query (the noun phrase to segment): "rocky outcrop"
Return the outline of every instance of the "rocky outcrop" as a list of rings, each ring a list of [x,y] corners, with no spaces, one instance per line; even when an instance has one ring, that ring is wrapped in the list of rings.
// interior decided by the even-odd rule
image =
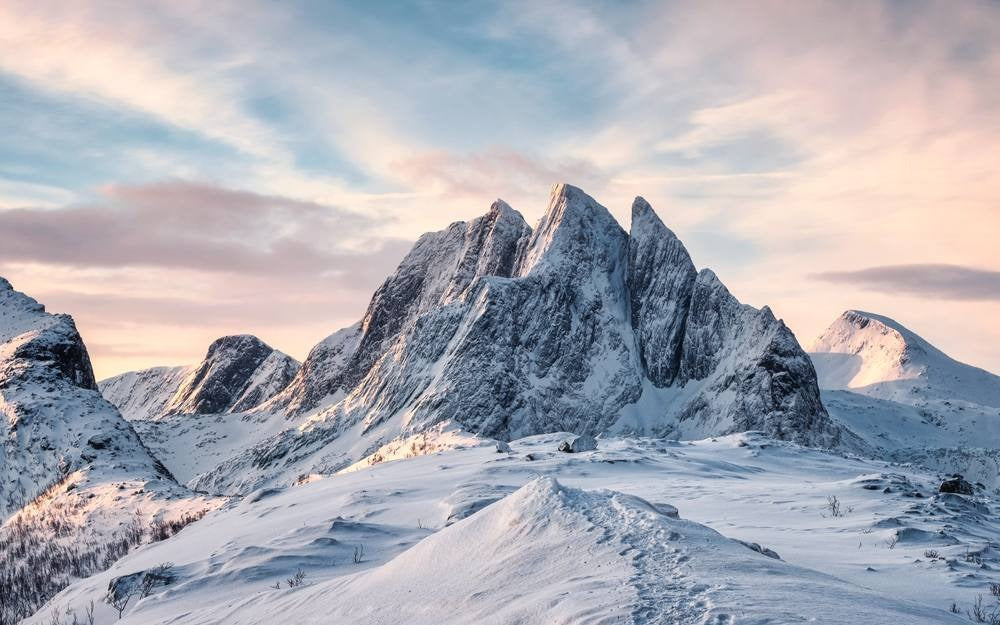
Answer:
[[[35,300],[13,289],[9,282],[0,277],[0,412],[2,416],[3,442],[0,446],[0,520],[21,508],[52,485],[61,482],[73,473],[129,476],[136,479],[174,483],[169,474],[148,452],[131,427],[98,392],[87,350],[70,316],[50,314]]]
[[[191,367],[159,367],[121,374],[102,381],[100,387],[106,398],[117,406],[128,419],[157,419],[173,414],[242,412],[262,404],[287,387],[299,369],[299,363],[288,355],[272,348],[255,336],[245,335],[221,337],[212,343],[201,363]]]
[[[659,387],[669,386],[678,377],[689,307],[697,275],[695,267],[682,243],[662,222],[644,198],[636,198],[633,204],[629,248],[628,288],[630,297],[631,323],[636,336],[638,351],[645,374],[653,384]]]

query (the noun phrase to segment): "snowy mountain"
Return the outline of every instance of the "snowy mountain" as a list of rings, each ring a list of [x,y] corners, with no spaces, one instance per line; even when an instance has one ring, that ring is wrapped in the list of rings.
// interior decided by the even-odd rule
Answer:
[[[602,439],[597,450],[572,454],[555,451],[566,432],[516,440],[505,453],[486,442],[320,479],[296,487],[258,490],[232,506],[213,513],[169,540],[132,553],[107,571],[68,587],[25,625],[50,625],[49,613],[83,615],[91,600],[96,604],[95,625],[219,624],[404,623],[424,624],[505,623],[797,623],[878,625],[968,623],[964,614],[999,576],[1000,557],[989,543],[1000,534],[995,496],[978,490],[975,496],[936,493],[939,477],[921,470],[827,453],[747,433],[688,443],[648,439]],[[103,598],[113,591],[123,596],[168,562],[166,580],[128,602],[122,618]],[[830,496],[843,503],[836,517],[830,513]]]
[[[110,404],[103,400],[97,388],[87,351],[70,316],[49,314],[33,299],[13,289],[9,282],[0,278],[0,407],[4,417],[4,443],[0,453],[0,518],[7,518],[51,486],[77,471],[102,473],[111,468],[122,475],[139,476],[146,480],[172,482],[168,472],[149,454],[133,430]]]
[[[851,390],[868,396],[914,405],[924,405],[941,400],[961,400],[1000,409],[1000,377],[983,370],[954,360],[916,334],[890,318],[853,310],[844,313],[815,341],[810,350],[822,388]]]
[[[954,360],[915,333],[890,318],[860,311],[846,311],[813,343],[811,353],[823,392],[823,401],[833,417],[860,436],[871,446],[900,461],[916,462],[948,472],[959,472],[990,485],[1000,485],[1000,377]]]
[[[692,439],[757,429],[777,438],[826,447],[839,445],[842,431],[831,423],[822,405],[811,362],[787,327],[767,310],[740,304],[710,270],[697,271],[682,244],[641,197],[633,203],[631,232],[625,232],[603,206],[574,186],[556,185],[545,215],[534,230],[507,204],[498,200],[485,216],[421,236],[394,274],[376,291],[361,322],[326,339],[313,349],[288,387],[242,420],[257,423],[240,431],[224,423],[226,449],[236,452],[189,483],[211,492],[246,492],[272,480],[285,484],[309,474],[334,472],[390,444],[448,424],[476,435],[504,439],[562,430],[584,433],[627,433]],[[162,456],[171,468],[186,461],[184,448],[174,455],[164,446]],[[200,434],[199,446],[222,438],[210,427]],[[167,434],[150,433],[164,442]]]
[[[159,367],[121,374],[100,382],[101,393],[130,420],[160,419],[167,415],[186,413],[225,413],[246,411],[264,402],[286,387],[295,375],[299,367],[298,361],[266,344],[258,338],[250,335],[236,335],[219,338],[211,344],[204,359],[199,365],[184,367]]]
[[[134,545],[149,538],[146,523],[164,521],[219,505],[178,485],[170,473],[149,452],[127,421],[102,397],[95,382],[88,353],[70,316],[49,314],[39,302],[13,289],[10,283],[0,277],[0,413],[3,417],[3,443],[0,449],[0,549],[0,623],[13,623],[75,578],[104,568]]]

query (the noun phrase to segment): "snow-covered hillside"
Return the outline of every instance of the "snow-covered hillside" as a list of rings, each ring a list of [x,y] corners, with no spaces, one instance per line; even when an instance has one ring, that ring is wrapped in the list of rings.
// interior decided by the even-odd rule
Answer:
[[[853,310],[844,312],[813,344],[809,352],[815,364],[821,387],[825,389],[848,389],[865,395],[912,405],[924,405],[943,400],[959,400],[1000,409],[1000,377],[981,369],[956,361],[904,326],[888,317]]]
[[[55,598],[30,624],[47,624],[49,611],[82,613],[91,600],[97,605],[95,622],[146,625],[182,622],[192,624],[373,623],[817,623],[836,624],[963,623],[967,617],[949,610],[967,610],[998,576],[996,499],[982,490],[968,496],[936,493],[941,477],[924,471],[824,453],[749,433],[690,443],[648,439],[601,439],[597,450],[572,454],[555,451],[567,433],[514,440],[508,453],[489,441],[396,462],[386,462],[290,488],[260,490],[191,526],[170,540],[140,549],[104,573],[79,582]],[[117,611],[103,601],[110,588],[124,597],[148,573],[168,562],[166,581],[131,597],[119,622]]]
[[[86,482],[90,474],[97,473],[102,481],[109,473],[154,482],[174,483],[169,474],[147,451],[133,430],[98,392],[87,351],[70,316],[49,314],[35,300],[13,289],[9,282],[0,278],[0,408],[3,414],[4,438],[0,453],[0,520],[17,511],[52,485],[80,472],[80,481]]]
[[[550,431],[627,433],[691,439],[757,429],[777,438],[828,447],[856,442],[830,421],[822,405],[812,364],[790,331],[768,310],[741,305],[710,270],[697,271],[683,245],[641,197],[633,203],[631,232],[624,231],[605,208],[576,187],[556,185],[547,210],[534,230],[508,204],[497,200],[486,215],[421,237],[397,269],[374,294],[363,320],[317,344],[285,390],[243,416],[192,421],[175,418],[142,426],[168,466],[191,479],[191,486],[217,493],[244,493],[268,483],[287,484],[313,473],[331,473],[362,459],[383,446],[445,424],[479,435],[508,439]],[[197,462],[189,460],[192,442],[200,451]],[[185,431],[184,443],[173,444],[177,430]],[[216,458],[217,466],[207,468],[205,458]]]
[[[0,277],[0,412],[3,418],[3,440],[0,455],[0,624],[12,623],[39,599],[44,599],[76,577],[102,569],[148,535],[150,521],[166,522],[216,506],[221,502],[196,495],[177,484],[169,472],[149,452],[130,425],[99,393],[86,349],[70,316],[49,314],[37,301],[13,289],[10,283]]]
[[[246,411],[266,401],[285,388],[295,375],[299,367],[298,361],[266,344],[258,338],[250,335],[236,335],[219,338],[210,345],[201,364],[183,367],[158,367],[121,374],[99,382],[100,389],[106,398],[116,406],[128,420],[159,419],[167,415],[186,413],[225,413]]]
[[[824,403],[832,416],[861,437],[871,446],[896,459],[917,462],[939,470],[960,472],[992,486],[1000,485],[1000,377],[954,360],[900,323],[883,316],[856,311],[846,311],[814,343],[810,354],[816,366]]]

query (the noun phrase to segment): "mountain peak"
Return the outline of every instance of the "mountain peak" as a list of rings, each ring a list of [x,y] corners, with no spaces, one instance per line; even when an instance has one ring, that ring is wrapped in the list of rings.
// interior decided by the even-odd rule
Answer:
[[[498,198],[491,206],[487,216],[494,217],[499,220],[511,221],[521,223],[525,223],[522,215],[502,199]]]
[[[849,389],[862,394],[899,403],[923,405],[932,400],[960,398],[986,406],[1000,407],[1000,377],[979,368],[956,361],[907,327],[887,316],[856,310],[846,310],[813,343],[810,350],[821,387],[829,389]]]
[[[211,343],[206,354],[206,359],[211,358],[218,353],[233,352],[237,352],[265,348],[263,349],[272,350],[266,343],[256,336],[248,334],[238,334],[234,335],[229,335],[218,338]]]
[[[812,343],[811,350],[822,385],[828,388],[857,388],[884,382],[921,378],[925,376],[929,355],[933,360],[950,359],[922,338],[891,318],[858,310],[846,310]]]
[[[651,216],[659,220],[648,201],[641,196],[636,196],[632,204],[631,211],[631,216],[633,224],[638,220],[649,218]]]
[[[553,186],[547,209],[533,233],[520,265],[520,275],[526,275],[542,267],[555,266],[574,273],[589,271],[595,264],[608,268],[614,265],[625,252],[627,245],[627,235],[609,211],[581,189],[564,183]]]

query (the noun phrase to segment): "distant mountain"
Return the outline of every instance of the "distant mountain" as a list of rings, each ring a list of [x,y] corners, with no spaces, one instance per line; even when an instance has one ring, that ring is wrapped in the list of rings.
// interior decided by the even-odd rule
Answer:
[[[915,333],[890,318],[870,313],[851,310],[842,314],[813,344],[810,350],[822,388],[847,389],[872,397],[892,400],[907,404],[922,405],[938,400],[962,400],[1000,409],[1000,377],[986,371],[954,360]]]
[[[773,437],[826,447],[838,446],[841,434],[822,406],[812,364],[787,327],[767,310],[740,304],[710,270],[697,271],[683,245],[641,197],[633,203],[631,232],[625,232],[603,206],[574,186],[555,186],[547,211],[534,230],[504,201],[496,201],[486,215],[421,237],[393,275],[377,290],[361,322],[328,338],[314,348],[286,389],[252,411],[254,421],[293,420],[276,435],[272,426],[257,428],[265,437],[191,483],[212,491],[246,490],[266,481],[340,469],[390,442],[449,424],[475,434],[503,439],[561,430],[585,433],[620,432],[692,439],[757,429]],[[208,431],[200,444],[217,437]]]
[[[167,415],[187,413],[226,413],[246,411],[264,402],[286,387],[298,370],[300,363],[286,354],[272,348],[255,336],[236,335],[219,338],[210,345],[204,359],[198,365],[182,367],[158,367],[121,374],[100,382],[99,386],[105,397],[119,408],[128,420],[159,419]]]
[[[875,314],[851,310],[844,313],[813,343],[810,355],[816,367],[824,403],[834,419],[857,434],[872,447],[899,461],[915,462],[946,472],[961,472],[989,484],[1000,485],[1000,376],[954,360],[915,333],[893,319]]]

